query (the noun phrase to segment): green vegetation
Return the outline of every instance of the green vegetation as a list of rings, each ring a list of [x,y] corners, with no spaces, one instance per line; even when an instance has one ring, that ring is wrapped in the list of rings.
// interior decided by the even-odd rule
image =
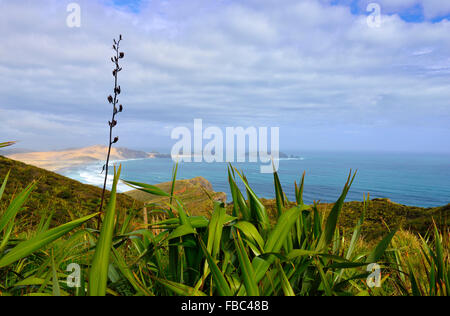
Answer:
[[[275,172],[274,177],[276,197],[274,210],[270,212],[252,190],[243,173],[229,167],[229,181],[233,202],[230,206],[215,201],[208,217],[191,214],[177,194],[176,180],[177,168],[174,168],[172,185],[162,187],[132,182],[127,182],[139,191],[159,197],[159,211],[165,214],[166,219],[138,229],[135,223],[143,223],[136,211],[118,212],[121,201],[116,191],[121,169],[115,170],[113,190],[103,216],[100,232],[89,227],[88,221],[98,215],[94,206],[89,215],[51,229],[51,215],[43,211],[33,229],[18,224],[17,217],[38,188],[39,182],[33,182],[23,190],[15,190],[6,201],[3,193],[12,182],[13,171],[0,174],[3,178],[0,194],[1,203],[0,214],[0,294],[5,295],[198,295],[270,295],[312,295],[316,296],[355,295],[449,295],[450,282],[448,226],[439,228],[433,224],[430,231],[422,236],[408,231],[386,228],[381,239],[365,242],[363,230],[368,211],[372,202],[364,202],[361,209],[354,209],[359,216],[351,232],[339,225],[345,217],[345,199],[355,176],[350,174],[339,199],[332,207],[321,211],[319,205],[305,205],[303,201],[304,177],[296,190],[296,201],[288,202]],[[366,282],[371,272],[366,270],[370,263],[377,263],[381,268],[381,286],[370,288]],[[78,287],[70,288],[66,282],[70,273],[65,270],[72,262],[82,267]],[[239,180],[245,185],[244,193],[236,186]],[[58,184],[47,183],[51,191]]]
[[[388,228],[394,229],[403,229],[418,234],[425,235],[433,229],[434,221],[440,230],[444,230],[448,227],[450,212],[450,204],[442,207],[426,208],[402,205],[392,202],[388,199],[374,199],[366,202],[366,209],[365,220],[362,226],[362,234],[366,240],[371,241],[381,238]],[[348,236],[353,232],[353,228],[360,218],[364,206],[363,202],[352,201],[344,203],[341,216],[338,223],[344,234]],[[271,220],[276,220],[277,214],[277,208],[276,201],[271,200],[261,199],[268,212]],[[319,212],[325,216],[331,211],[333,204],[320,203],[318,207]]]
[[[24,206],[24,210],[18,214],[18,220],[21,221],[19,226],[32,229],[38,225],[42,216],[47,216],[54,213],[52,224],[54,225],[66,223],[68,221],[91,214],[97,210],[100,204],[102,189],[75,181],[51,172],[0,156],[0,180],[10,171],[10,176],[2,200],[0,200],[0,209],[5,209],[8,203],[15,195],[34,181],[36,182],[35,188],[30,194]],[[131,198],[123,194],[117,194],[118,206],[118,211],[122,213],[130,209],[141,207],[141,203],[137,202]]]
[[[2,148],[10,146],[14,144],[16,142],[3,142],[5,143],[0,143],[0,148]]]

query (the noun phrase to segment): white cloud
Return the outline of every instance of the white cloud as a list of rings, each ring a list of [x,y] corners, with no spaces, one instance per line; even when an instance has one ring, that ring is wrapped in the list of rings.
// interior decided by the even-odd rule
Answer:
[[[240,124],[267,124],[290,127],[301,122],[301,126],[320,129],[325,126],[357,125],[348,129],[369,128],[378,129],[420,126],[434,126],[449,117],[450,83],[448,79],[450,44],[447,39],[450,29],[450,22],[408,24],[396,15],[384,16],[381,29],[371,29],[367,25],[365,16],[354,16],[347,6],[329,6],[325,1],[276,1],[266,0],[242,2],[238,1],[151,1],[138,13],[103,5],[97,1],[79,1],[82,9],[82,28],[70,30],[65,24],[66,13],[64,1],[43,0],[38,3],[34,1],[4,1],[0,3],[0,28],[4,30],[0,47],[0,107],[8,111],[8,129],[2,129],[3,137],[23,136],[26,144],[34,145],[25,132],[29,130],[50,142],[68,138],[73,143],[87,141],[91,143],[101,142],[105,125],[109,118],[109,107],[105,99],[112,87],[111,65],[108,61],[112,37],[122,33],[125,38],[123,45],[126,55],[120,81],[124,91],[122,98],[126,110],[119,120],[120,132],[135,145],[151,140],[164,145],[163,126],[191,123],[194,118],[203,118],[207,123],[219,125]],[[380,2],[390,10],[406,8],[405,2]],[[89,133],[89,137],[74,137],[72,129],[64,128],[68,125],[77,126],[75,134]],[[430,4],[424,7],[435,15],[438,8]],[[74,117],[76,122],[65,122],[64,117]],[[19,114],[27,113],[27,120],[21,120]]]

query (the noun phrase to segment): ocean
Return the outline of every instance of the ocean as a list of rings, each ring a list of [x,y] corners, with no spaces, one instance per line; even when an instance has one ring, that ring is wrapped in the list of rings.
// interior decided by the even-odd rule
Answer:
[[[397,203],[413,206],[428,207],[442,206],[450,203],[450,154],[375,153],[303,153],[294,158],[280,159],[279,175],[284,191],[290,200],[294,200],[294,181],[300,182],[303,171],[306,171],[304,198],[307,203],[311,203],[315,200],[323,202],[335,202],[338,198],[347,179],[350,169],[358,171],[355,181],[347,197],[347,201],[362,201],[364,194],[370,193],[371,198],[388,198]],[[140,159],[115,162],[122,165],[122,179],[152,184],[166,182],[171,180],[171,174],[174,163],[171,159]],[[227,179],[227,163],[181,163],[179,167],[178,179],[188,179],[200,176],[205,178],[211,182],[215,191],[225,192],[231,201],[231,197]],[[233,165],[244,172],[252,188],[260,198],[274,198],[273,174],[260,174],[260,163],[235,163]],[[93,164],[75,167],[60,172],[64,175],[84,183],[100,186],[103,184],[102,163]],[[119,187],[119,191],[123,192],[131,188],[122,183]]]

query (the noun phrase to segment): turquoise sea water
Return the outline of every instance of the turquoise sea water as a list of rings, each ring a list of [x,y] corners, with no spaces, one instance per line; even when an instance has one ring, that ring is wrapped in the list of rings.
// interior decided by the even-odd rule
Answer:
[[[302,173],[306,170],[306,176],[304,198],[309,203],[316,199],[325,202],[335,202],[339,196],[346,181],[350,169],[358,170],[357,176],[346,200],[362,200],[365,193],[370,193],[371,198],[388,198],[395,202],[407,205],[427,207],[440,206],[450,203],[450,154],[350,153],[304,153],[295,159],[284,159],[280,161],[279,175],[284,189],[289,199],[294,200],[294,181],[300,182]],[[152,184],[170,181],[173,161],[169,159],[145,159],[124,161],[120,162],[123,166],[122,179],[130,180]],[[179,179],[186,179],[201,176],[209,180],[216,191],[226,192],[231,199],[227,179],[227,163],[182,163],[179,168]],[[239,170],[243,170],[255,192],[261,197],[268,198],[274,198],[273,175],[259,173],[260,163],[240,163],[234,164]],[[101,163],[64,170],[63,174],[79,181],[100,186],[102,186]],[[125,185],[121,185],[119,190],[124,191],[128,189]]]

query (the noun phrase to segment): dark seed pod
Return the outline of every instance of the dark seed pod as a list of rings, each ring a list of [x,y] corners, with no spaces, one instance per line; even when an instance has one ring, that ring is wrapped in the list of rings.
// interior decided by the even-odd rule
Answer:
[[[118,123],[116,120],[118,113],[123,111],[123,105],[118,106],[119,102],[119,98],[121,93],[121,88],[118,84],[118,74],[122,69],[119,64],[120,60],[125,57],[125,53],[120,51],[120,44],[122,40],[122,34],[120,34],[119,39],[113,38],[113,43],[112,47],[114,51],[112,54],[111,61],[114,65],[114,69],[112,70],[112,74],[115,80],[113,88],[114,94],[107,97],[109,103],[113,105],[113,111],[112,120],[108,121],[109,127],[109,148],[106,161],[109,161],[110,158],[112,145],[117,143],[119,141],[119,137],[112,138],[113,129]],[[100,213],[103,213],[103,209],[105,197],[106,185],[108,178],[108,166],[107,164],[103,166],[102,173],[105,173],[105,186],[104,184],[99,210]],[[100,216],[98,216],[97,221],[97,229],[100,230],[102,220]]]

